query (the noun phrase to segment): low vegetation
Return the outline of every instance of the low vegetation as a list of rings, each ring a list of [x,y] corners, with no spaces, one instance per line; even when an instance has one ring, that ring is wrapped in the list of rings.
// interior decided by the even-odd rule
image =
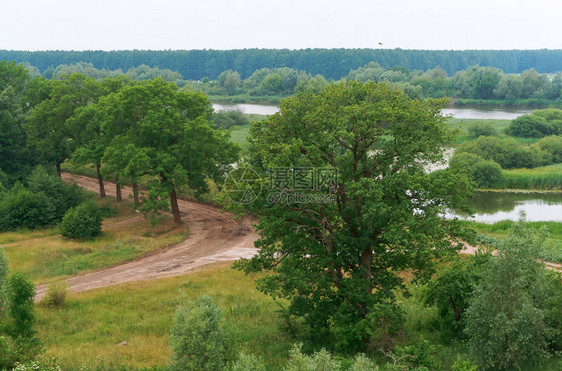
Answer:
[[[60,231],[58,227],[54,227],[35,231],[25,230],[0,235],[0,244],[4,245],[13,267],[26,274],[36,282],[43,282],[88,271],[110,266],[121,262],[133,259],[146,253],[181,241],[188,236],[188,227],[183,225],[176,228],[169,216],[160,217],[154,226],[133,210],[129,202],[118,203],[114,199],[98,200],[97,201],[104,209],[113,210],[118,214],[104,219],[102,226],[102,235],[86,241],[67,239],[59,235]]]

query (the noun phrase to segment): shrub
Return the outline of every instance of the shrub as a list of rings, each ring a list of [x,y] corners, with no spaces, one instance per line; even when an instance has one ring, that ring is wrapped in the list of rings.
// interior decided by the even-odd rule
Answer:
[[[465,332],[469,338],[469,347],[478,365],[485,369],[519,369],[529,363],[538,363],[548,356],[547,347],[547,339],[551,331],[546,320],[546,313],[544,307],[546,295],[546,271],[539,259],[545,236],[526,227],[522,219],[514,226],[506,240],[500,243],[498,257],[489,260],[486,264],[479,283],[473,294],[466,312],[466,325]]]
[[[287,371],[314,371],[318,370],[331,371],[338,371],[342,369],[340,361],[333,359],[329,352],[323,349],[309,356],[305,354],[301,353],[301,345],[295,345],[291,350],[289,356],[289,360],[285,369]]]
[[[43,193],[34,193],[27,189],[20,183],[16,183],[12,188],[0,201],[0,231],[16,230],[22,228],[34,229],[54,224],[56,222],[54,214],[55,209],[49,198]]]
[[[222,327],[222,312],[220,307],[212,302],[208,296],[201,296],[194,303],[187,305],[182,303],[177,309],[170,339],[170,347],[172,351],[170,362],[170,370],[218,370],[223,369],[229,358],[228,338]]]
[[[92,200],[85,202],[74,208],[71,208],[64,216],[60,225],[60,229],[62,236],[72,239],[85,240],[94,238],[101,233],[101,227],[102,217],[98,207]]]
[[[472,169],[473,178],[479,188],[491,188],[499,186],[502,182],[503,178],[502,171],[500,165],[493,161],[489,160],[481,160],[473,165]]]
[[[528,115],[521,116],[513,120],[506,129],[506,134],[519,137],[529,137],[540,138],[551,135],[562,134],[562,110],[558,109],[545,109],[541,110],[537,110]]]
[[[33,299],[35,295],[35,289],[32,282],[27,279],[22,273],[15,273],[9,277],[9,306],[8,313],[10,318],[7,328],[9,333],[13,338],[20,337],[29,338],[34,335],[33,325],[35,320],[34,309],[34,303]]]
[[[236,361],[230,368],[231,371],[265,371],[266,368],[261,358],[255,355],[249,354],[241,353]]]
[[[440,272],[431,280],[425,293],[424,304],[435,305],[441,318],[441,334],[443,338],[453,337],[458,338],[462,337],[465,324],[465,312],[468,307],[471,296],[482,275],[482,267],[490,259],[490,254],[480,254],[470,257],[468,261],[460,258],[455,259],[450,267],[447,267]]]
[[[534,144],[543,151],[550,154],[553,163],[562,163],[562,136],[554,135],[542,138],[538,143]]]
[[[469,136],[473,138],[477,138],[481,136],[495,136],[497,135],[497,131],[491,123],[487,122],[479,122],[472,125],[468,128],[468,132]]]
[[[68,284],[64,281],[52,282],[54,283],[49,284],[46,294],[42,302],[45,306],[51,307],[60,308],[64,306],[65,302],[68,292]]]
[[[241,110],[237,109],[228,110],[223,112],[218,112],[213,114],[212,119],[214,122],[216,127],[219,127],[227,129],[233,126],[240,125],[244,125],[249,124],[249,119]]]
[[[496,137],[479,137],[476,142],[466,142],[461,144],[455,151],[455,155],[462,153],[470,153],[481,157],[486,160],[491,160],[497,163],[504,169],[523,168],[521,167],[532,168],[549,164],[551,157],[546,153],[535,147],[528,147],[521,144],[512,138],[501,139]]]
[[[478,367],[471,362],[471,361],[463,359],[459,354],[452,366],[451,371],[477,371]]]
[[[69,185],[55,175],[48,172],[44,167],[38,166],[33,171],[27,179],[27,188],[34,193],[43,193],[49,198],[54,210],[54,220],[58,223],[63,217],[67,210],[80,204],[85,198],[83,191],[75,185]]]
[[[497,187],[503,182],[503,176],[501,166],[492,160],[487,160],[475,154],[467,152],[462,152],[458,153],[455,153],[450,162],[450,166],[453,168],[466,169],[471,173],[474,180],[478,188],[488,188]]]
[[[9,269],[7,257],[4,248],[0,245],[0,325],[4,320],[6,315],[8,300],[8,279]]]

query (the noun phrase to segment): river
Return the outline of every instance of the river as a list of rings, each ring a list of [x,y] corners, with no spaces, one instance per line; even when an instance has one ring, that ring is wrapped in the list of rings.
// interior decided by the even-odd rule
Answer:
[[[503,220],[518,220],[521,211],[525,212],[527,221],[549,221],[562,222],[562,192],[545,193],[533,192],[506,192],[478,191],[473,199],[469,200],[468,204],[475,212],[473,219],[469,216],[454,212],[449,212],[447,216],[487,223],[494,223]]]
[[[450,107],[442,110],[443,114],[448,115],[453,115],[453,117],[461,119],[494,119],[511,120],[521,116],[532,112],[534,110],[526,109],[492,108],[484,107],[475,108],[473,107]],[[278,107],[274,105],[248,104],[232,104],[232,105],[213,103],[213,108],[217,111],[223,111],[235,109],[239,109],[246,114],[251,114],[272,115],[278,111]]]

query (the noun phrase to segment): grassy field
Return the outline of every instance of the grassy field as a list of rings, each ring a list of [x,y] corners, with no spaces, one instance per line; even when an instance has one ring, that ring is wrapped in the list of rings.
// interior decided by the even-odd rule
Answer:
[[[131,203],[125,201],[118,204],[112,197],[102,200],[98,198],[98,203],[117,209],[117,216],[104,219],[102,228],[103,234],[91,241],[80,242],[66,239],[59,235],[58,227],[35,231],[24,231],[4,233],[0,233],[0,244],[5,247],[10,263],[11,268],[26,273],[35,283],[39,283],[98,269],[133,259],[152,250],[180,242],[186,238],[188,234],[187,226],[174,227],[171,218],[164,216],[153,228],[149,222],[131,208]]]
[[[107,366],[114,368],[119,365],[130,369],[166,365],[170,352],[168,348],[169,334],[176,306],[183,300],[192,300],[204,293],[209,296],[222,307],[225,320],[225,327],[231,337],[230,341],[237,351],[260,354],[272,367],[282,365],[292,342],[284,328],[285,322],[280,312],[286,305],[285,301],[274,300],[256,291],[254,281],[242,273],[231,269],[229,264],[223,263],[218,265],[208,266],[189,275],[173,278],[131,283],[72,295],[68,298],[66,307],[62,309],[51,309],[39,306],[38,325],[39,336],[45,344],[47,357],[56,356],[64,369],[77,369],[84,364],[91,366],[96,363],[96,358],[99,354]],[[127,345],[118,345],[125,340]]]
[[[562,223],[556,222],[527,222],[530,227],[538,229],[545,228],[548,234],[545,245],[545,251],[543,255],[543,260],[554,262],[562,262]],[[506,220],[491,224],[468,221],[462,223],[467,223],[478,233],[486,235],[500,240],[506,237],[510,228],[513,226],[514,222]]]

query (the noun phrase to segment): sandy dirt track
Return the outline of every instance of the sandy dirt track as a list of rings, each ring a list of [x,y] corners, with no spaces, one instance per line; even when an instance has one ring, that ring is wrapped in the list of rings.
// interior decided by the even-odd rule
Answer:
[[[258,237],[251,226],[249,219],[234,221],[231,214],[220,212],[218,208],[210,205],[184,200],[178,200],[179,208],[184,222],[188,224],[190,233],[187,239],[180,243],[165,249],[160,249],[131,261],[97,271],[79,275],[66,280],[70,292],[79,292],[114,285],[121,283],[182,275],[202,266],[213,262],[234,260],[244,257],[250,257],[257,253],[253,243]],[[98,193],[99,188],[97,179],[88,177],[63,173],[62,178],[69,183],[74,183],[83,188]],[[107,196],[115,196],[115,184],[110,182],[104,182]],[[46,285],[39,285],[37,289],[36,302],[44,297],[46,290]],[[127,199],[132,193],[131,187],[125,187],[122,191],[123,198]]]
[[[251,226],[249,219],[234,221],[231,214],[220,212],[218,208],[211,205],[178,199],[179,208],[184,222],[188,223],[190,234],[186,240],[169,248],[156,250],[135,260],[97,271],[83,274],[67,279],[70,292],[79,292],[128,282],[161,278],[182,275],[207,264],[220,261],[229,261],[253,256],[257,251],[254,247],[254,242],[258,237]],[[62,178],[69,183],[74,183],[83,188],[98,193],[99,188],[97,179],[89,177],[63,173]],[[143,218],[139,215],[104,227],[107,231],[115,226],[137,222]],[[115,184],[105,181],[106,195],[115,197]],[[44,297],[47,285],[39,285],[37,289],[36,302]],[[474,255],[477,249],[471,245],[466,244],[460,253]],[[545,261],[546,269],[562,271],[562,265]],[[122,191],[122,198],[127,199],[132,193],[131,187],[125,187]]]

